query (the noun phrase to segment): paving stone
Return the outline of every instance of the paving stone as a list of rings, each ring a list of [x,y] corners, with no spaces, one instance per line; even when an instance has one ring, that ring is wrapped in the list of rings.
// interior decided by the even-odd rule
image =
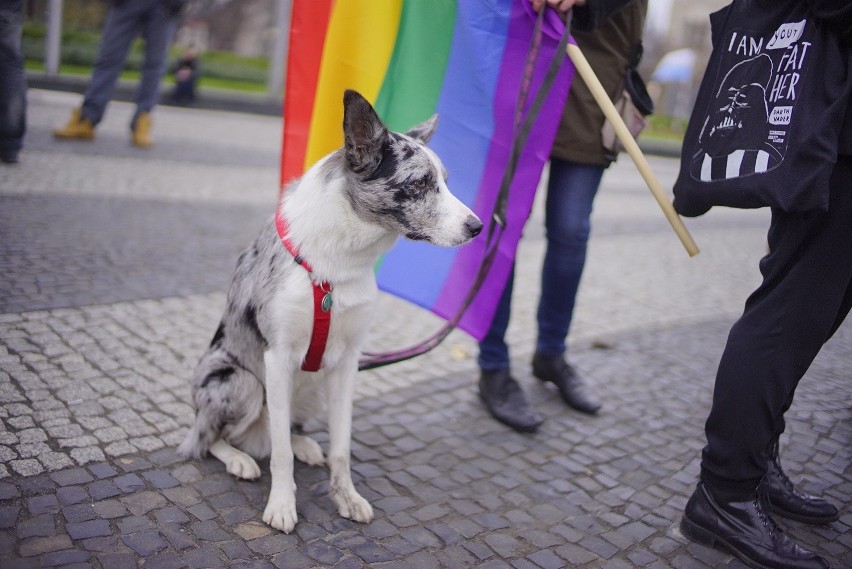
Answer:
[[[184,528],[176,525],[177,524],[167,524],[166,526],[162,526],[159,528],[162,535],[167,539],[174,549],[179,550],[189,549],[197,546],[198,542],[192,534]]]
[[[55,494],[48,494],[44,495],[31,497],[28,501],[28,508],[32,516],[36,516],[43,513],[56,513],[60,511],[60,508],[58,500]]]
[[[261,559],[254,559],[252,560],[239,560],[231,564],[230,567],[237,569],[274,569],[275,565],[268,561]]]
[[[294,536],[277,532],[271,534],[255,538],[247,541],[247,545],[251,550],[264,555],[272,555],[276,553],[293,547],[298,543]]]
[[[6,500],[16,498],[20,495],[17,488],[12,484],[0,482],[0,500]]]
[[[22,556],[26,557],[39,555],[71,548],[71,541],[67,535],[54,535],[56,536],[38,537],[33,537],[22,540],[19,545],[19,550]]]
[[[113,477],[118,474],[116,470],[113,467],[106,463],[100,463],[98,464],[92,464],[87,466],[87,468],[97,479],[101,480]]]
[[[116,496],[122,493],[111,480],[98,480],[88,485],[87,488],[92,500],[97,501]]]
[[[131,551],[120,540],[119,535],[111,535],[107,536],[95,537],[83,540],[82,541],[82,546],[88,551],[97,553],[106,552],[116,553],[117,552],[126,552]]]
[[[337,549],[322,541],[315,541],[303,545],[300,549],[302,553],[314,560],[327,565],[335,565],[344,555]]]
[[[43,514],[22,522],[17,525],[17,535],[19,539],[23,539],[35,536],[52,536],[56,534],[56,527],[53,516],[49,514]],[[13,525],[5,527],[15,527]]]
[[[215,550],[211,548],[201,548],[203,549],[190,550],[184,554],[184,558],[187,562],[188,567],[195,568],[210,568],[223,566],[222,560],[218,556]]]
[[[157,508],[161,508],[167,504],[166,499],[159,493],[152,491],[143,491],[120,498],[121,503],[134,515],[143,515]]]
[[[213,519],[217,517],[217,515],[207,504],[203,503],[199,503],[194,505],[187,508],[188,513],[189,512],[202,521],[205,521]]]
[[[14,552],[18,539],[11,530],[0,530],[0,559],[8,558]]]
[[[14,505],[12,506],[0,506],[0,529],[14,528],[18,519],[20,511],[20,507]]]
[[[100,553],[97,557],[100,562],[102,567],[112,569],[136,569],[137,566],[134,554],[130,553]]]
[[[122,541],[135,552],[138,556],[146,557],[161,550],[167,546],[167,544],[158,532],[153,530],[149,530],[127,535],[122,535]]]
[[[122,535],[135,533],[150,529],[155,529],[155,525],[147,516],[141,515],[133,515],[131,516],[124,517],[118,521],[117,526]]]
[[[65,506],[76,504],[90,500],[89,495],[85,488],[78,486],[68,486],[57,489],[56,495],[60,505]]]
[[[65,528],[71,538],[75,540],[85,539],[93,537],[112,535],[112,531],[108,520],[91,520],[86,522],[70,523],[66,524]]]
[[[194,535],[200,539],[208,541],[222,541],[227,540],[231,537],[228,533],[221,529],[217,523],[213,520],[195,522],[190,525],[190,529]]]
[[[70,523],[78,523],[95,519],[97,515],[93,506],[91,503],[84,503],[64,507],[62,510],[63,515],[66,521]]]
[[[89,560],[90,556],[90,552],[71,549],[63,551],[49,552],[42,556],[40,561],[43,567],[65,566],[69,566]]]
[[[49,477],[61,486],[82,485],[92,482],[93,478],[89,472],[82,468],[77,468],[51,473]]]
[[[135,492],[145,487],[144,481],[135,474],[127,474],[113,479],[114,484],[123,492],[126,493]]]
[[[250,541],[270,534],[273,530],[268,525],[257,522],[241,523],[233,528],[235,532],[246,541]]]
[[[188,562],[175,552],[164,552],[151,555],[145,559],[145,565],[159,569],[179,569],[187,566]]]
[[[193,488],[185,486],[178,486],[180,487],[165,489],[162,494],[170,501],[184,507],[191,506],[200,502],[201,498]]]
[[[232,540],[234,541],[221,542],[219,546],[229,560],[249,559],[253,557],[254,553],[248,548],[244,541],[240,540]],[[251,539],[245,537],[241,535],[245,539]]]
[[[153,484],[156,488],[161,489],[172,488],[180,485],[180,481],[175,478],[168,472],[158,470],[143,472],[143,477]]]

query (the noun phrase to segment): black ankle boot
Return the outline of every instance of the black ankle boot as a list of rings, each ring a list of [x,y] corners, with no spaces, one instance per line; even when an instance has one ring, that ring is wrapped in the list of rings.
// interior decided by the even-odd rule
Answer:
[[[727,551],[751,567],[779,569],[825,569],[829,567],[828,563],[818,555],[803,548],[788,538],[775,523],[765,510],[763,497],[755,491],[751,499],[739,499],[732,501],[717,499],[703,483],[699,482],[685,509],[680,526],[682,533],[692,540]]]
[[[824,499],[798,492],[781,467],[777,440],[770,451],[766,474],[761,482],[761,489],[766,493],[771,511],[781,516],[803,522],[814,524],[823,524],[835,521],[839,518],[839,512],[836,507]]]
[[[499,421],[518,431],[525,432],[535,432],[543,421],[528,401],[523,391],[515,379],[511,377],[508,370],[502,370],[490,372],[482,370],[479,382],[479,393],[489,412]]]
[[[565,402],[574,409],[589,414],[596,414],[602,406],[600,401],[588,387],[572,366],[567,363],[562,356],[551,358],[544,357],[537,353],[533,357],[532,363],[533,375],[543,381],[555,384]]]

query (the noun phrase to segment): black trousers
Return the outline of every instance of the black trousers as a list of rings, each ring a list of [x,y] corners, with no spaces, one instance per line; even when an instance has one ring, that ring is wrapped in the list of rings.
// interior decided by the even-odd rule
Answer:
[[[711,409],[705,428],[708,443],[702,453],[701,478],[710,488],[743,493],[753,490],[765,473],[768,449],[784,430],[784,414],[792,403],[796,387],[823,345],[840,326],[852,306],[852,157],[841,157],[832,173],[829,211],[792,214],[773,209],[768,237],[770,253],[760,261],[763,282],[747,299],[743,315],[732,327],[718,368]]]

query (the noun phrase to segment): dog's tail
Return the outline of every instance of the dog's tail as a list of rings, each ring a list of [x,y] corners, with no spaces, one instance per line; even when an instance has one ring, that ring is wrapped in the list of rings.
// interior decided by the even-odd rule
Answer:
[[[221,420],[217,417],[210,417],[211,413],[207,413],[201,409],[197,414],[194,423],[184,439],[177,449],[178,454],[187,458],[200,458],[206,454],[211,446],[219,437],[221,430]]]

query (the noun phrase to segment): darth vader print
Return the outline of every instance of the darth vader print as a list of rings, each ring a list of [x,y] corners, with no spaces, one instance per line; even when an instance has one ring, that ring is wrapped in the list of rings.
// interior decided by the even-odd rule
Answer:
[[[734,32],[728,40],[726,53],[721,60],[714,96],[708,104],[706,117],[698,137],[698,151],[693,155],[690,165],[690,173],[693,178],[705,182],[734,179],[770,171],[783,161],[788,141],[789,128],[808,55],[808,42],[800,42],[806,21],[781,25],[771,38],[756,38]]]

